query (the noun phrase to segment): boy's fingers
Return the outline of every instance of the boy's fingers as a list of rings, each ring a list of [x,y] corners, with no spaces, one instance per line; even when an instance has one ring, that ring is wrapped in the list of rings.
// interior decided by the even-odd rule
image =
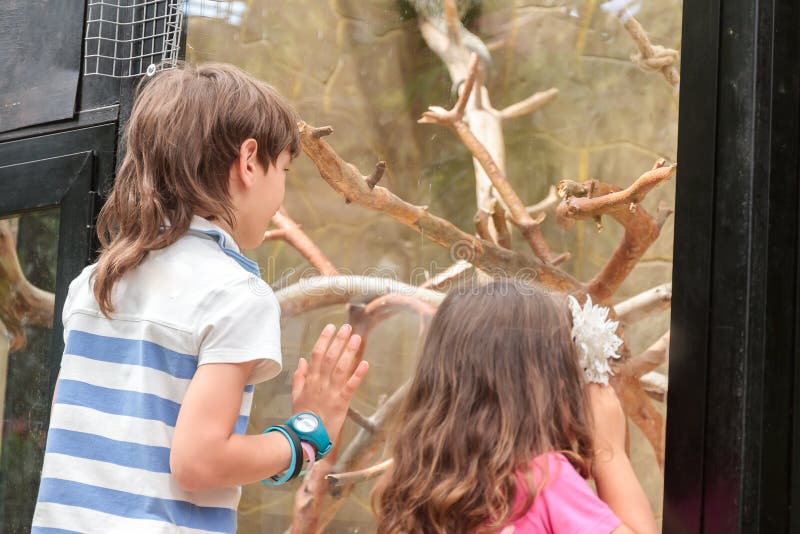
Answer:
[[[311,361],[310,366],[312,371],[318,370],[335,331],[335,326],[332,324],[328,324],[323,329],[311,352]]]
[[[306,375],[308,368],[308,364],[305,358],[300,357],[297,368],[293,375],[292,386],[292,394],[293,400],[302,391],[305,381]]]
[[[345,384],[342,390],[342,395],[345,400],[349,402],[365,376],[369,368],[368,362],[364,361],[359,363],[352,375]]]
[[[333,370],[349,338],[353,328],[348,324],[341,325],[342,326],[322,359],[320,371],[323,376],[329,376]]]
[[[360,335],[353,335],[349,340],[345,348],[336,365],[334,376],[337,382],[341,384],[351,371],[354,361],[359,349],[362,339]]]

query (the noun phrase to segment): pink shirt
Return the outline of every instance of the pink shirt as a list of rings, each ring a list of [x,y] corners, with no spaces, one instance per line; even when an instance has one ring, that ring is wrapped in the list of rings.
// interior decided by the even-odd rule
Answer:
[[[504,534],[573,534],[586,533],[599,534],[610,533],[621,525],[620,521],[603,501],[598,498],[586,482],[562,454],[551,453],[546,455],[549,461],[547,476],[548,481],[544,488],[537,494],[528,512],[512,524],[500,530]],[[524,502],[523,496],[518,496],[515,506],[522,506]],[[533,463],[538,463],[544,456],[540,456]]]

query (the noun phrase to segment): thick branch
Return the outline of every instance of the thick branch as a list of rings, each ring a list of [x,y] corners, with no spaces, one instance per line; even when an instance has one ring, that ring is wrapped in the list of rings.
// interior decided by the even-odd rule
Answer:
[[[651,171],[646,172],[629,187],[623,190],[617,187],[593,180],[579,184],[573,181],[565,180],[559,183],[559,190],[565,197],[556,210],[558,223],[568,228],[575,220],[590,219],[598,220],[604,214],[613,218],[626,229],[621,243],[603,268],[588,284],[588,291],[596,302],[605,303],[617,290],[641,258],[644,253],[659,235],[659,228],[655,219],[638,204],[651,189],[669,179],[675,172],[675,166],[664,166],[663,160],[659,160]]]
[[[54,294],[40,289],[29,282],[23,273],[18,258],[16,248],[16,232],[9,219],[0,220],[0,319],[12,336],[10,351],[16,351],[21,349],[25,346],[26,340],[23,328],[27,325],[52,328],[54,309]]]
[[[672,289],[671,283],[665,283],[645,291],[613,306],[619,320],[626,324],[631,324],[660,311],[668,309],[671,305]]]
[[[282,206],[273,217],[272,220],[279,229],[283,231],[282,238],[291,245],[317,269],[323,275],[337,275],[338,271],[326,256],[288,214],[284,207]],[[270,230],[265,235],[265,240],[269,238]]]
[[[571,291],[582,287],[580,283],[568,274],[552,266],[544,264],[465,233],[448,221],[430,214],[425,207],[415,206],[404,201],[382,186],[376,186],[371,191],[355,167],[343,161],[323,139],[316,139],[311,134],[313,128],[301,122],[300,131],[303,150],[315,163],[323,179],[335,190],[354,203],[385,213],[396,220],[422,233],[431,240],[451,249],[455,257],[466,260],[493,276],[515,276],[521,272],[527,272],[541,284],[556,289]]]
[[[354,299],[366,302],[388,294],[396,294],[416,299],[435,307],[443,300],[444,294],[427,289],[399,282],[393,279],[363,276],[321,276],[300,279],[296,284],[274,292],[281,306],[282,316],[287,317],[295,316],[313,309],[339,304],[345,304]]]

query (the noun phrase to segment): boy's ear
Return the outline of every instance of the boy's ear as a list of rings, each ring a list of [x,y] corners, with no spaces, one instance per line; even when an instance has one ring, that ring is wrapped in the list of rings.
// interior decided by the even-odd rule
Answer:
[[[235,163],[237,173],[244,186],[248,186],[252,185],[255,176],[256,168],[258,161],[258,142],[254,139],[248,138],[241,144],[238,157]]]

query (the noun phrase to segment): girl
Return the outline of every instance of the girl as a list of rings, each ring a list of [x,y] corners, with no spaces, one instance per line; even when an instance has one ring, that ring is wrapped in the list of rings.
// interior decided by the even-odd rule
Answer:
[[[572,317],[566,298],[514,280],[500,280],[467,292],[451,291],[433,318],[406,401],[398,418],[406,432],[398,431],[392,446],[393,466],[378,485],[374,499],[380,533],[469,533],[473,532],[534,533],[651,533],[657,530],[648,502],[625,453],[625,418],[612,388],[592,384],[587,388],[572,335]],[[595,477],[599,499],[583,479]]]

